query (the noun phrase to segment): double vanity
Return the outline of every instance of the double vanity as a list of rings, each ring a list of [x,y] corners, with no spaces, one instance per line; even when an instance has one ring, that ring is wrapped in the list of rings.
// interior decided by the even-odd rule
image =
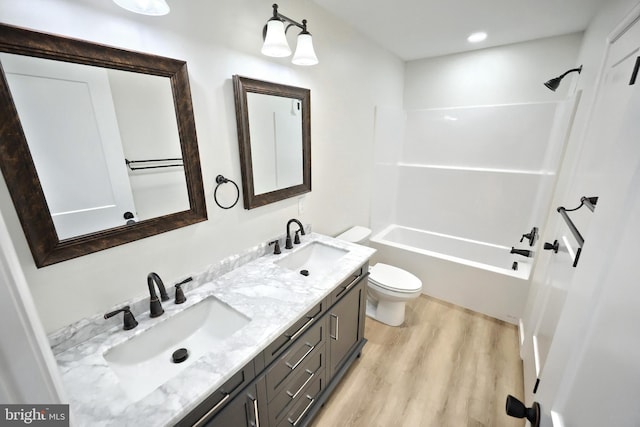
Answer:
[[[241,256],[220,263],[228,270],[216,268],[194,277],[193,282],[184,285],[186,301],[179,305],[173,301],[173,286],[169,292],[172,299],[162,303],[164,314],[155,318],[149,317],[148,300],[129,303],[139,324],[131,330],[123,330],[121,315],[116,317],[108,330],[96,333],[98,318],[87,320],[50,336],[72,412],[78,425],[103,426],[111,425],[198,426],[305,426],[319,409],[364,346],[364,318],[368,260],[375,250],[313,233],[303,237],[301,244],[275,255],[272,247],[262,244]],[[146,312],[134,311],[146,302]]]

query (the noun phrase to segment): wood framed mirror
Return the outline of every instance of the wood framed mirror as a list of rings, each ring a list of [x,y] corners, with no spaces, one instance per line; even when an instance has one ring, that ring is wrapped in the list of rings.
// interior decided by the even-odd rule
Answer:
[[[186,62],[179,60],[125,50],[61,36],[0,24],[0,167],[37,267],[46,266],[206,220],[207,216],[192,104]],[[47,73],[68,68],[96,77],[103,84],[94,86],[83,77],[44,78],[43,69]],[[117,195],[111,200],[99,200],[98,194],[123,194],[131,205],[121,205]],[[124,182],[123,190],[116,191],[116,179]],[[44,80],[56,81],[51,87],[39,85]],[[92,173],[104,169],[105,179]],[[104,211],[105,222],[94,213]]]
[[[311,191],[311,147],[310,124],[310,90],[302,88],[257,80],[245,77],[234,75],[233,79],[243,190],[244,208],[251,209],[306,193]]]

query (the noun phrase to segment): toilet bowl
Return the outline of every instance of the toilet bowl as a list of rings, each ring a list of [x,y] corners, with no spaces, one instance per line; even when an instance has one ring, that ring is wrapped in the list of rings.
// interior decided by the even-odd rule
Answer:
[[[422,281],[411,273],[396,267],[382,263],[377,263],[369,269],[370,274],[368,278],[366,315],[374,319],[391,326],[399,326],[404,322],[406,302],[418,297],[422,290]],[[336,238],[354,243],[362,244],[366,242],[371,234],[371,230],[361,226],[356,226],[335,237]]]

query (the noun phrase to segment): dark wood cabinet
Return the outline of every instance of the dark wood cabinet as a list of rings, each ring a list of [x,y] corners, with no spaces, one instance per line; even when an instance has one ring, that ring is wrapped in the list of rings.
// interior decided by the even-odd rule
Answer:
[[[251,383],[255,378],[254,362],[252,361],[237,372],[228,380],[186,416],[175,425],[175,427],[186,427],[207,425],[204,423],[211,419],[226,408],[229,403],[235,399],[247,385]]]
[[[340,284],[325,298],[297,321],[243,369],[234,375],[221,387],[175,426],[212,427],[298,427],[308,425],[319,410],[360,352],[365,343],[364,328],[366,297],[366,280],[369,265],[365,263]]]
[[[364,304],[366,304],[365,293],[366,292],[365,283],[359,282],[351,289],[330,309],[328,314],[329,326],[330,368],[329,374],[332,378],[344,363],[363,337],[364,329]]]
[[[194,427],[261,427],[259,411],[257,387],[257,383],[253,383],[233,399],[218,413],[214,417],[210,419],[194,425]]]

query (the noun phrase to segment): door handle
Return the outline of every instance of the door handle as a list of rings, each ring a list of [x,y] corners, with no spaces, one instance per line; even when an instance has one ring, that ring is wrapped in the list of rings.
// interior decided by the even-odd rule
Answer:
[[[330,333],[330,338],[331,338],[337,341],[338,339],[339,341],[339,316],[336,315],[332,313],[330,315],[331,318],[335,318],[335,335],[331,335]]]

